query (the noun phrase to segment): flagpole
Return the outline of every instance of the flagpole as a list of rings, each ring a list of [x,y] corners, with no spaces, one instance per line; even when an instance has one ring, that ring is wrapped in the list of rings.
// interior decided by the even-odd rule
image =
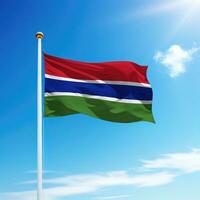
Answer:
[[[42,160],[43,162],[42,155],[42,136],[43,122],[42,97],[42,39],[44,36],[42,32],[37,32],[36,35],[36,37],[38,41],[38,63],[37,82],[37,177],[38,175],[37,182],[37,200],[42,200],[43,192],[43,181],[42,178],[43,172]]]

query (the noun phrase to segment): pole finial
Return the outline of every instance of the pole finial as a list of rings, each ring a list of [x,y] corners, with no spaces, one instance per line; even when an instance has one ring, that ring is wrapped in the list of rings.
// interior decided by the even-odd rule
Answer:
[[[37,40],[38,39],[42,39],[44,36],[45,35],[41,32],[37,32],[36,35]]]

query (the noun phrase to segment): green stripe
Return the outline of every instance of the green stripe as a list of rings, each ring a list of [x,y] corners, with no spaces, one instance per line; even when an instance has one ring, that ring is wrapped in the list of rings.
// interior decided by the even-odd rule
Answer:
[[[90,116],[113,122],[124,122],[145,121],[154,122],[152,114],[152,105],[148,104],[136,104],[124,103],[114,102],[103,100],[94,99],[82,97],[68,96],[49,96],[45,98],[45,116],[48,117],[62,116],[80,113],[86,114]]]

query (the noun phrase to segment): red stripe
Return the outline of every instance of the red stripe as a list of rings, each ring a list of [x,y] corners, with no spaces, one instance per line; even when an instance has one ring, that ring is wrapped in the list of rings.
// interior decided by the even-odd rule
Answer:
[[[119,81],[137,82],[142,83],[149,83],[147,79],[146,74],[147,67],[145,66],[141,66],[135,63],[127,61],[101,62],[103,63],[91,63],[75,61],[56,57],[45,54],[44,56],[45,60],[45,73],[51,75],[63,77],[67,78],[71,78],[85,80],[96,80]]]

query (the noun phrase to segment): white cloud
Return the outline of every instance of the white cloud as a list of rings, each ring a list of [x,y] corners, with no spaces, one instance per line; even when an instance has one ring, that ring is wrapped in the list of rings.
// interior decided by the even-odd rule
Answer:
[[[184,73],[186,70],[186,63],[192,60],[193,58],[194,53],[195,53],[200,49],[198,48],[193,48],[186,50],[181,47],[182,46],[176,45],[172,45],[171,47],[164,52],[159,51],[154,55],[154,59],[159,63],[160,63],[165,67],[167,67],[169,71],[169,75],[172,77],[175,77],[179,75]]]
[[[121,170],[123,171],[114,171],[102,173],[86,174],[82,174],[45,179],[44,182],[47,187],[48,184],[48,188],[44,189],[45,200],[58,200],[59,198],[89,193],[93,193],[98,191],[104,188],[113,187],[125,186],[142,187],[155,187],[167,184],[173,181],[178,176],[185,175],[183,174],[188,173],[200,171],[200,149],[194,149],[189,152],[165,154],[160,157],[156,159],[143,161],[141,166],[143,170],[138,173],[134,173],[131,171]],[[36,200],[36,191],[27,191],[25,192],[20,192],[0,193],[0,199],[5,200]],[[26,184],[32,184],[36,183],[36,180],[26,181]],[[109,197],[103,197],[100,199],[108,199]],[[110,199],[113,198],[110,195]]]
[[[36,192],[34,191],[27,191],[23,192],[18,192],[2,193],[0,195],[0,199],[3,200],[35,200],[36,198]],[[50,200],[52,199],[47,199]]]
[[[58,184],[62,184],[74,186],[83,186],[81,185],[88,186],[89,188],[96,187],[94,188],[122,185],[133,185],[141,187],[149,187],[156,186],[168,183],[169,182],[173,179],[173,175],[166,173],[157,173],[141,175],[132,175],[130,174],[126,171],[115,171],[111,172],[99,174],[84,175],[70,176],[53,179],[49,179],[45,180],[45,183]],[[154,178],[154,180],[151,179]]]
[[[170,182],[177,176],[171,173],[164,172],[147,174],[137,175],[133,175],[125,171],[115,171],[111,172],[97,174],[92,174],[80,175],[68,176],[57,178],[44,180],[44,183],[54,185],[59,185],[55,186],[45,189],[44,188],[45,200],[55,200],[60,197],[63,197],[75,195],[87,193],[92,193],[106,187],[117,186],[123,186],[130,185],[140,187],[153,187],[162,185],[166,184]],[[26,192],[22,192],[3,194],[0,197],[3,195],[4,200],[33,200],[35,197],[35,193],[31,191]],[[33,181],[29,182],[33,184]]]
[[[112,171],[114,172],[110,172],[98,174],[89,174],[60,177],[61,178],[45,179],[44,182],[45,184],[54,185],[60,185],[75,186],[79,187],[80,186],[87,186],[90,188],[95,187],[105,187],[121,185],[133,185],[141,187],[149,187],[161,185],[165,184],[169,182],[173,179],[174,175],[165,172],[163,173],[142,174],[136,175],[132,175],[126,171]],[[30,184],[36,183],[36,180],[30,180],[32,181],[27,181],[23,183]]]
[[[190,152],[186,153],[180,153],[168,154],[164,155],[160,158],[153,160],[147,161],[143,161],[143,167],[149,169],[174,169],[182,171],[180,172],[188,173],[200,171],[200,149],[194,149]]]

